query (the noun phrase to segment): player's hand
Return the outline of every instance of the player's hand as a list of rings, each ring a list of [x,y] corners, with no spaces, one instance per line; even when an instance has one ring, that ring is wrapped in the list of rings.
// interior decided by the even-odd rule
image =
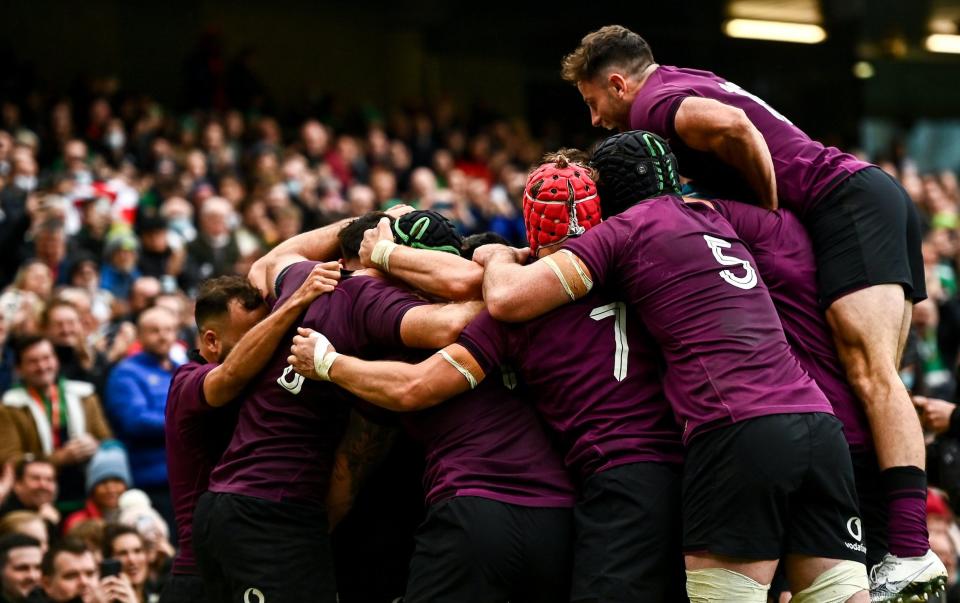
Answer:
[[[291,295],[290,302],[294,307],[302,307],[310,304],[320,295],[333,291],[340,278],[340,265],[338,261],[331,261],[318,264],[314,266],[310,273],[298,289]]]
[[[319,354],[321,358],[329,352],[335,351],[334,347],[328,342],[324,350],[317,350],[317,345],[320,341],[319,334],[311,329],[300,327],[297,335],[293,336],[293,341],[287,361],[289,365],[293,366],[295,371],[302,376],[315,380],[321,380],[316,372],[314,362],[315,354]]]
[[[368,268],[377,268],[378,266],[371,259],[375,245],[381,240],[395,241],[394,236],[390,225],[390,221],[386,218],[382,218],[379,222],[376,228],[368,229],[364,234],[359,253],[360,260],[362,265]]]
[[[384,212],[395,219],[398,219],[404,215],[413,211],[414,211],[414,207],[406,204],[397,204]]]
[[[522,264],[529,258],[530,252],[529,248],[519,249],[500,244],[489,244],[481,246],[474,251],[473,257],[473,261],[483,266],[487,266],[490,262],[492,258],[496,257],[500,260],[509,262]]]
[[[950,428],[950,418],[957,405],[943,400],[918,396],[913,396],[913,401],[919,412],[921,421],[925,428],[937,434],[945,433]]]

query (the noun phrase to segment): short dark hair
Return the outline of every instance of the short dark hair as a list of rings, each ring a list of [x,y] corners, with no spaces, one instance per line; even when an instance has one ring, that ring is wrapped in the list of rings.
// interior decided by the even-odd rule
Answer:
[[[55,560],[57,556],[63,553],[67,553],[75,555],[82,555],[86,553],[92,553],[83,541],[73,538],[68,537],[52,545],[50,549],[44,554],[41,565],[42,576],[49,577],[54,575],[55,564]]]
[[[250,283],[246,278],[234,275],[210,278],[201,284],[195,304],[195,318],[198,329],[202,329],[209,321],[226,315],[231,301],[236,299],[246,310],[253,311],[265,303],[259,290]]]
[[[338,238],[341,249],[341,254],[344,259],[357,259],[359,256],[359,250],[362,243],[364,234],[368,229],[376,228],[379,222],[383,218],[387,218],[390,220],[391,230],[394,222],[393,218],[384,212],[380,211],[371,211],[357,218],[350,222],[339,231]]]
[[[131,534],[136,536],[140,541],[143,546],[145,543],[144,538],[134,527],[123,524],[111,523],[105,526],[103,534],[103,544],[102,553],[104,558],[114,557],[113,546],[114,541],[121,536]]]
[[[54,468],[54,472],[56,473],[56,468],[51,461],[46,458],[34,456],[33,454],[26,454],[14,464],[14,476],[16,481],[22,481],[24,477],[27,467],[32,464],[43,464],[48,465]]]
[[[609,25],[590,33],[583,37],[580,44],[575,50],[564,57],[561,64],[561,74],[563,79],[574,84],[581,81],[591,81],[603,71],[611,66],[615,66],[632,75],[637,75],[654,61],[651,49],[645,40],[634,32],[620,25]]]
[[[461,256],[467,259],[472,259],[473,254],[478,247],[489,244],[500,244],[510,246],[509,241],[502,236],[492,231],[471,235],[464,238],[461,250]]]
[[[23,356],[27,351],[27,350],[44,341],[49,342],[48,338],[44,336],[35,334],[29,334],[14,338],[12,342],[12,346],[15,364],[19,365]]]
[[[9,553],[14,549],[28,547],[35,547],[39,548],[41,545],[40,541],[28,535],[19,533],[13,533],[0,537],[0,568],[5,567],[9,559]]]

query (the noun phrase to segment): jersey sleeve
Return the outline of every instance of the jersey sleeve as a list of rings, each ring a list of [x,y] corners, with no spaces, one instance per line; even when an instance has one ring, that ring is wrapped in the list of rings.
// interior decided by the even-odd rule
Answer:
[[[583,262],[590,272],[590,276],[595,286],[606,286],[615,275],[620,254],[627,249],[625,237],[621,236],[620,217],[614,217],[593,228],[580,237],[571,240],[564,246]]]
[[[676,133],[674,124],[676,114],[682,101],[691,96],[698,96],[694,91],[666,85],[662,85],[646,94],[639,94],[631,108],[630,115],[630,128],[649,131],[668,139],[675,137]]]
[[[505,363],[508,356],[507,333],[507,327],[493,318],[485,309],[471,321],[462,332],[457,342],[461,345],[471,354],[487,375]]]
[[[279,305],[293,294],[304,282],[312,270],[320,262],[310,261],[302,261],[291,264],[282,270],[278,275],[274,284],[274,290],[277,300],[275,307],[279,307]]]
[[[403,318],[410,309],[427,304],[424,300],[409,292],[378,278],[370,278],[370,283],[366,284],[354,300],[353,315],[354,325],[357,333],[363,333],[367,344],[392,349],[402,348],[401,327]]]
[[[172,379],[169,391],[169,399],[176,400],[177,415],[176,420],[179,425],[194,416],[215,410],[213,406],[207,403],[203,386],[206,376],[220,364],[208,363],[201,365],[193,366],[189,364],[181,367]]]

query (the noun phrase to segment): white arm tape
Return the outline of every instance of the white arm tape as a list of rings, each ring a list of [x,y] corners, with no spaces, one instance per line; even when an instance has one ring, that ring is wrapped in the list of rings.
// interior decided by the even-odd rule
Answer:
[[[316,373],[323,381],[330,381],[329,371],[333,363],[340,354],[335,352],[324,353],[330,345],[329,340],[321,333],[314,332],[312,336],[316,341],[314,351],[314,368]]]
[[[439,350],[437,353],[441,355],[443,359],[453,366],[456,370],[462,374],[467,381],[471,389],[475,389],[478,383],[475,377],[464,367],[454,359],[444,350]]]
[[[377,242],[371,254],[371,261],[378,266],[382,268],[385,272],[389,272],[389,258],[394,249],[398,246],[395,242],[384,239]]]
[[[572,252],[566,249],[561,249],[560,252],[566,255],[576,271],[585,287],[588,292],[593,288],[593,281],[584,272],[578,259]]]
[[[572,301],[577,300],[563,273],[552,257],[548,256],[540,260],[547,264],[555,274],[559,280],[565,292]]]

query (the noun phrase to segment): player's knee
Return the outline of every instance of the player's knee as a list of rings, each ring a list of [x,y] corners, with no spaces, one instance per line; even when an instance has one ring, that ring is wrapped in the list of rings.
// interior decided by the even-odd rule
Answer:
[[[686,589],[691,603],[766,603],[767,595],[770,585],[764,585],[740,573],[721,568],[707,568],[709,569],[691,570],[686,571],[687,580]]]
[[[859,593],[867,591],[869,587],[865,564],[845,560],[820,574],[809,587],[795,594],[792,600],[793,603],[843,603],[849,600]]]

